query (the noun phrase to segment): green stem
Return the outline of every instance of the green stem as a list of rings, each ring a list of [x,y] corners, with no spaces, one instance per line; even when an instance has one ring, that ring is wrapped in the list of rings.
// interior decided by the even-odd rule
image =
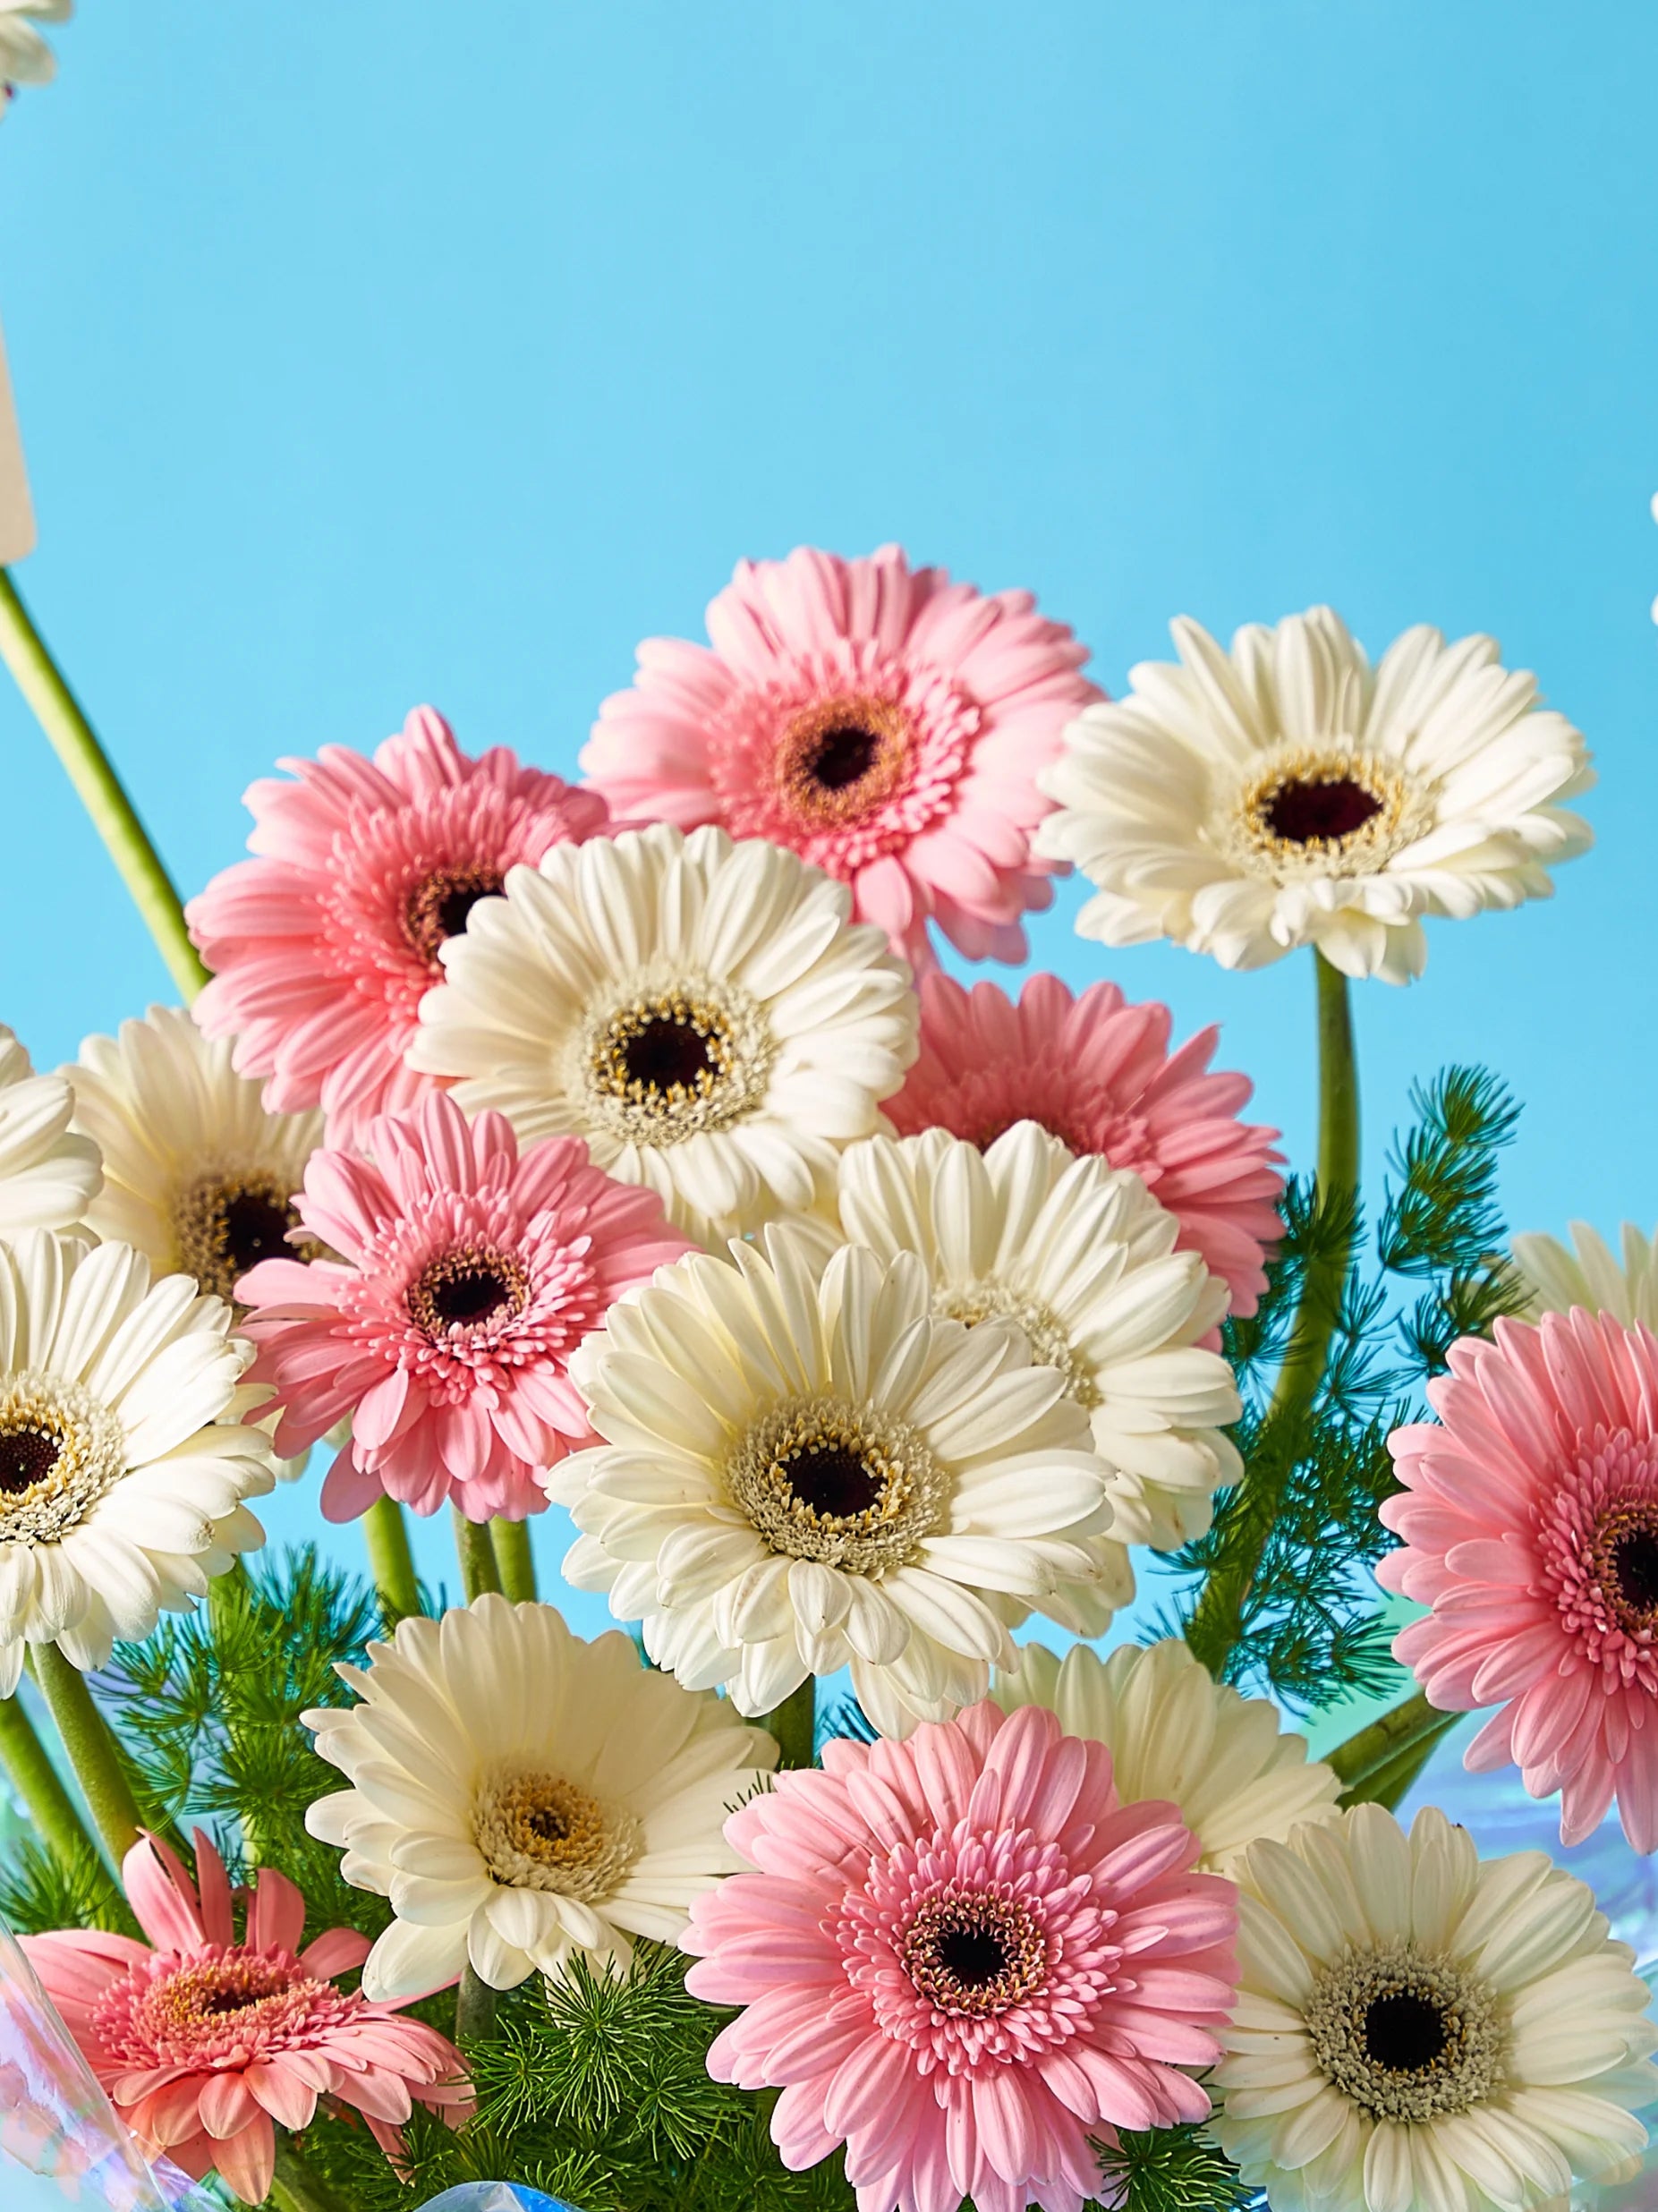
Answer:
[[[1339,1801],[1344,1808],[1372,1801],[1390,1811],[1394,1810],[1424,1770],[1432,1755],[1462,1716],[1458,1714],[1439,1714],[1439,1725],[1427,1731],[1392,1758],[1344,1791]]]
[[[0,1701],[0,1757],[39,1837],[66,1866],[73,1867],[83,1850],[97,1859],[98,1849],[85,1826],[71,1796],[33,1726],[19,1696]]]
[[[385,1628],[389,1635],[401,1619],[419,1616],[423,1611],[415,1571],[405,1516],[401,1504],[388,1496],[381,1496],[363,1516],[363,1531]]]
[[[761,1719],[759,1724],[769,1731],[779,1746],[779,1768],[809,1768],[813,1765],[815,1749],[816,1692],[815,1677],[809,1676],[781,1705]]]
[[[494,2033],[499,1994],[478,1976],[470,1963],[463,1970],[456,1997],[455,2037],[457,2043],[466,2039],[476,2041],[489,2038]]]
[[[1359,1170],[1359,1097],[1348,979],[1314,949],[1320,1099],[1316,1187],[1321,1211],[1356,1199]],[[1247,1600],[1294,1463],[1292,1454],[1265,1451],[1245,1475],[1241,1511],[1235,1526],[1236,1539],[1212,1571],[1187,1629],[1188,1644],[1205,1666],[1219,1678],[1241,1634]],[[1320,1238],[1307,1262],[1300,1303],[1265,1426],[1293,1433],[1314,1405],[1324,1375],[1351,1255],[1352,1234],[1343,1238]]]
[[[504,1594],[514,1602],[533,1602],[539,1597],[529,1520],[514,1521],[497,1517],[489,1527]]]
[[[36,627],[9,574],[0,568],[0,653],[59,758],[150,932],[182,995],[189,1002],[208,979],[208,973],[190,940],[179,894],[109,760]]]
[[[1461,1716],[1433,1706],[1419,1690],[1327,1753],[1324,1759],[1351,1794],[1424,1740],[1435,1738]]]
[[[452,1509],[455,1544],[465,1597],[469,1603],[484,1594],[501,1592],[502,1583],[489,1524],[472,1522],[456,1508]]]
[[[97,1706],[81,1674],[54,1645],[41,1644],[31,1647],[35,1675],[103,1841],[117,1867],[139,1838],[142,1820],[109,1724]]]
[[[278,2128],[276,2133],[276,2160],[272,2199],[283,2212],[351,2212],[351,2207],[331,2185],[311,2169],[285,2131]]]

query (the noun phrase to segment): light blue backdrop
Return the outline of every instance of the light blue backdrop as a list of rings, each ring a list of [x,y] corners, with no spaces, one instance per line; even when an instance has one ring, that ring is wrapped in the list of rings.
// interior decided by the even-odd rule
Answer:
[[[1412,620],[1491,630],[1587,733],[1601,761],[1597,852],[1566,872],[1554,906],[1436,930],[1425,983],[1359,993],[1372,1171],[1413,1076],[1469,1057],[1501,1071],[1528,1102],[1505,1191],[1519,1224],[1658,1216],[1652,1127],[1654,849],[1658,430],[1654,123],[1658,16],[1635,0],[817,0],[817,4],[374,0],[303,9],[92,0],[57,36],[62,77],[0,124],[0,294],[43,532],[21,580],[189,889],[240,851],[242,787],[280,753],[375,741],[430,698],[473,748],[501,741],[568,770],[599,699],[626,681],[641,634],[690,634],[735,558],[813,540],[850,553],[891,537],[989,588],[1027,583],[1086,637],[1112,690],[1186,610],[1220,631],[1331,599],[1374,648]],[[166,990],[163,974],[26,713],[0,691],[8,951],[0,1009],[47,1063]],[[1299,1152],[1311,1123],[1310,978],[1299,962],[1240,979],[1170,949],[1104,957],[1069,934],[1074,890],[1036,935],[1041,963],[1171,1000],[1183,1033],[1212,1019]],[[310,1490],[269,1517],[283,1535],[311,1525]]]

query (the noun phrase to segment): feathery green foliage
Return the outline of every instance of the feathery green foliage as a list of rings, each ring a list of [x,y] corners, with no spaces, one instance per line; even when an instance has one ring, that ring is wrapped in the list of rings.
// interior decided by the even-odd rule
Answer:
[[[1122,2212],[1243,2212],[1257,2199],[1214,2141],[1198,2127],[1184,2125],[1140,2132],[1123,2131],[1115,2146],[1099,2145],[1103,2172],[1120,2196]],[[1108,2190],[1108,2201],[1118,2202],[1119,2196]]]
[[[102,1859],[89,1845],[79,1846],[72,1861],[44,1843],[25,1837],[0,1876],[0,1917],[18,1934],[38,1934],[75,1927],[98,1929],[136,1936],[140,1932],[120,1889]]]

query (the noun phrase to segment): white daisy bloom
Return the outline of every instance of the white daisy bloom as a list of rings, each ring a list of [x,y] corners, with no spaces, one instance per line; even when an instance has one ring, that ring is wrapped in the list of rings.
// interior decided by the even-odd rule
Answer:
[[[273,1487],[269,1439],[241,1423],[252,1396],[239,1382],[252,1348],[232,1334],[230,1309],[179,1275],[154,1280],[144,1255],[121,1244],[91,1245],[76,1234],[39,1230],[0,1246],[0,1695],[15,1690],[27,1644],[53,1643],[83,1672],[106,1663],[114,1639],[147,1636],[162,1611],[185,1611],[240,1554],[263,1544],[263,1531],[242,1501]]]
[[[376,1942],[362,1971],[363,1993],[376,2001],[400,2001],[455,1981],[467,1964],[491,1987],[512,1988],[535,1972],[558,1976],[578,1953],[595,1965],[627,1963],[635,1936],[673,1943],[687,1924],[690,1900],[744,1863],[723,1838],[727,1812],[776,1763],[771,1737],[744,1726],[727,1702],[693,1695],[642,1664],[630,1638],[613,1631],[591,1643],[575,1638],[554,1607],[487,1595],[441,1617],[401,1621],[390,1644],[372,1646],[367,1668],[340,1667],[361,1703],[304,1714],[320,1755],[344,1772],[353,1787],[314,1802],[306,1817],[310,1833],[345,1849],[341,1872],[354,1885],[388,1897],[396,1918]]]
[[[35,1074],[27,1051],[11,1029],[0,1024],[0,1238],[10,1238],[34,1228],[67,1228],[83,1218],[103,1179],[98,1146],[86,1136],[71,1132],[73,1101],[69,1085],[61,1076]]]
[[[1281,1730],[1280,1711],[1268,1700],[1249,1698],[1212,1677],[1179,1638],[1144,1646],[1121,1646],[1104,1659],[1084,1646],[1073,1646],[1061,1660],[1040,1643],[1021,1646],[1015,1667],[996,1672],[990,1693],[1005,1712],[1033,1704],[1055,1713],[1066,1734],[1104,1743],[1111,1752],[1116,1787],[1122,1802],[1170,1801],[1203,1845],[1202,1867],[1229,1876],[1244,1849],[1264,1837],[1282,1842],[1301,1823],[1335,1820],[1341,1782],[1327,1764],[1308,1759],[1305,1738]]]
[[[917,1051],[918,1010],[907,966],[890,954],[881,931],[849,924],[849,889],[761,839],[735,843],[713,826],[689,834],[660,823],[645,830],[553,846],[539,866],[509,872],[503,898],[481,900],[442,951],[446,980],[425,997],[409,1065],[452,1079],[464,1110],[500,1109],[524,1140],[569,1132],[584,1137],[595,1162],[620,1179],[650,1185],[685,1234],[710,1245],[814,1203],[842,1146],[880,1127],[879,1102],[895,1090]]]
[[[569,1457],[543,1479],[583,1531],[563,1570],[575,1586],[606,1592],[617,1619],[641,1621],[650,1655],[693,1689],[722,1685],[742,1712],[769,1713],[806,1679],[849,1666],[860,1705],[880,1732],[899,1737],[986,1695],[991,1663],[1011,1662],[1009,1629],[1035,1611],[1063,1610],[1072,1585],[1096,1585],[1101,1573],[1091,1539],[1109,1527],[1111,1508],[1086,1422],[1056,1369],[1031,1365],[1027,1340],[1013,1324],[991,1319],[974,1330],[934,1315],[924,1267],[908,1252],[885,1264],[864,1247],[841,1246],[826,1261],[812,1236],[782,1223],[767,1230],[762,1249],[733,1242],[732,1263],[698,1254],[659,1271],[652,1284],[616,1306],[571,1363],[604,1446]]]
[[[44,85],[53,81],[56,67],[55,55],[34,27],[35,22],[63,23],[73,14],[73,0],[0,0],[0,85]]]
[[[1333,610],[1317,608],[1271,628],[1250,625],[1236,633],[1229,654],[1198,624],[1183,617],[1171,625],[1179,664],[1145,663],[1132,669],[1127,697],[1091,706],[1067,730],[1063,755],[1037,778],[1060,809],[1038,831],[1038,851],[1076,864],[1098,888],[1077,919],[1080,933],[1121,947],[1165,936],[1235,968],[1256,967],[1310,943],[1345,974],[1405,983],[1423,970],[1425,915],[1467,915],[1551,894],[1550,867],[1587,849],[1592,833],[1565,805],[1594,783],[1581,735],[1559,713],[1538,708],[1535,678],[1501,668],[1495,641],[1475,635],[1451,644],[1427,625],[1406,631],[1374,668]]]
[[[928,1268],[934,1312],[974,1325],[991,1314],[1016,1321],[1030,1341],[1033,1359],[1060,1370],[1073,1399],[1088,1415],[1096,1451],[1110,1470],[1112,1535],[1093,1540],[1105,1576],[1067,1627],[1098,1635],[1135,1588],[1127,1544],[1176,1549],[1210,1527],[1214,1491],[1242,1473],[1236,1450],[1220,1430],[1241,1414],[1234,1376],[1218,1350],[1201,1347],[1226,1313],[1227,1290],[1195,1255],[1173,1250],[1180,1225],[1134,1174],[1113,1170],[1098,1155],[1078,1159],[1037,1123],[1012,1127],[984,1150],[939,1128],[901,1140],[878,1136],[849,1149],[841,1161],[838,1201],[843,1234],[888,1260],[905,1249],[918,1253]]]
[[[1250,2182],[1264,2188],[1276,2212],[1526,2212],[1639,2152],[1647,2136],[1632,2112],[1658,2094],[1658,2070],[1647,2061],[1658,2035],[1645,2013],[1650,1994],[1586,1885],[1534,1851],[1480,1861],[1472,1836],[1433,1808],[1419,1812],[1407,1835],[1390,1814],[1365,1804],[1330,1826],[1302,1826],[1288,1842],[1259,1842],[1231,1869],[1241,1891],[1240,1995],[1213,2085],[1221,2107],[1209,2126]]]
[[[1545,1311],[1566,1312],[1575,1307],[1610,1314],[1626,1328],[1640,1323],[1658,1331],[1658,1238],[1646,1236],[1630,1223],[1622,1224],[1620,1259],[1594,1229],[1580,1221],[1570,1223],[1571,1248],[1544,1233],[1518,1234],[1511,1242],[1514,1265],[1532,1294],[1526,1317],[1535,1319]]]

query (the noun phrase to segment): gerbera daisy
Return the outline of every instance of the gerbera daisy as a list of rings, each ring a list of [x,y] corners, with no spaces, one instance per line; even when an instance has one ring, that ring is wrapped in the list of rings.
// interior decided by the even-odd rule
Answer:
[[[390,1899],[396,1919],[378,1939],[364,1968],[363,1989],[378,1998],[410,1997],[455,1981],[467,1963],[491,1987],[510,1988],[536,1972],[561,1975],[574,1959],[626,1966],[635,1936],[673,1942],[696,1895],[742,1863],[721,1835],[727,1810],[776,1764],[771,1737],[742,1725],[728,1702],[693,1695],[642,1665],[631,1638],[612,1631],[590,1643],[574,1638],[554,1607],[486,1595],[437,1620],[406,1619],[365,1667],[339,1670],[363,1702],[306,1714],[320,1755],[343,1770],[354,1787],[316,1801],[306,1816],[311,1833],[344,1849],[345,1879]]]
[[[1535,1319],[1545,1311],[1566,1312],[1574,1306],[1609,1314],[1628,1327],[1637,1323],[1658,1328],[1658,1255],[1654,1240],[1628,1221],[1621,1226],[1620,1261],[1595,1230],[1581,1221],[1570,1224],[1573,1244],[1569,1248],[1550,1236],[1534,1232],[1514,1237],[1511,1254],[1518,1272],[1532,1294],[1528,1317]]]
[[[1433,1808],[1419,1812],[1407,1836],[1390,1813],[1363,1804],[1335,1824],[1254,1844],[1233,1870],[1241,1888],[1238,2002],[1214,2081],[1220,2109],[1211,2128],[1248,2182],[1264,2187],[1278,2212],[1526,2212],[1641,2148],[1646,2131],[1630,2113],[1658,2093],[1658,2071],[1646,2061],[1658,2036],[1645,2014],[1650,1994],[1585,1885],[1533,1851],[1481,1862],[1472,1837]]]
[[[607,819],[599,796],[522,765],[506,747],[470,760],[434,710],[418,708],[370,760],[344,746],[325,746],[317,759],[283,761],[293,779],[261,778],[245,795],[256,823],[248,843],[257,856],[225,870],[187,907],[191,933],[214,976],[194,1004],[196,1016],[209,1036],[234,1036],[234,1067],[244,1075],[268,1077],[265,1096],[274,1111],[324,1107],[340,1141],[351,1141],[372,1115],[407,1107],[428,1087],[403,1064],[421,995],[440,977],[439,949],[465,929],[476,902],[497,893],[513,865],[538,862],[552,845],[591,835]]]
[[[1047,810],[1034,771],[1056,755],[1066,719],[1101,693],[1077,672],[1087,653],[1067,628],[1038,616],[1028,591],[983,596],[938,569],[911,569],[901,549],[890,545],[851,562],[806,548],[778,562],[743,562],[707,612],[711,648],[666,638],[642,643],[633,688],[607,699],[581,763],[619,817],[667,820],[687,829],[707,822],[786,847],[852,887],[857,918],[878,924],[917,966],[930,962],[929,918],[969,957],[1025,958],[1021,913],[1050,904],[1051,864],[1033,856],[1031,832]]]
[[[20,84],[40,86],[51,82],[56,72],[56,59],[53,51],[34,28],[34,23],[61,23],[72,18],[74,0],[0,0],[0,115],[13,88]]]
[[[1178,1224],[1178,1249],[1195,1251],[1228,1286],[1235,1315],[1251,1316],[1265,1287],[1264,1252],[1282,1232],[1276,1207],[1283,1187],[1276,1130],[1237,1119],[1254,1089],[1247,1076],[1209,1070],[1220,1030],[1205,1029],[1171,1055],[1169,1009],[1155,1002],[1129,1005],[1116,984],[1098,982],[1076,999],[1058,978],[1046,973],[1027,978],[1016,1004],[991,981],[965,987],[936,971],[921,979],[921,1051],[902,1088],[883,1109],[901,1136],[938,1127],[984,1147],[1021,1119],[1038,1121],[1077,1155],[1093,1154],[1139,1176]]]
[[[1464,1755],[1473,1772],[1516,1762],[1533,1797],[1562,1792],[1561,1840],[1574,1845],[1588,1837],[1616,1796],[1626,1834],[1637,1851],[1658,1850],[1658,1340],[1647,1329],[1577,1309],[1530,1324],[1500,1319],[1492,1342],[1466,1339],[1450,1348],[1449,1374],[1428,1388],[1440,1423],[1403,1426],[1389,1441],[1404,1492],[1381,1506],[1382,1518],[1404,1541],[1377,1569],[1382,1585],[1433,1608],[1402,1631],[1392,1646],[1434,1706],[1452,1712],[1501,1705]]]
[[[1256,967],[1310,942],[1342,973],[1405,983],[1423,970],[1424,915],[1463,916],[1551,894],[1550,867],[1587,849],[1589,829],[1564,806],[1594,783],[1581,736],[1560,714],[1538,708],[1535,678],[1501,668],[1495,641],[1476,635],[1450,645],[1426,625],[1406,631],[1374,668],[1336,614],[1318,607],[1272,629],[1249,625],[1235,634],[1229,656],[1199,625],[1183,617],[1171,626],[1180,664],[1142,664],[1125,701],[1092,706],[1067,730],[1065,755],[1040,780],[1063,811],[1042,825],[1038,847],[1051,858],[1073,861],[1099,888],[1077,918],[1080,932],[1121,947],[1165,936],[1235,968]]]
[[[549,851],[538,872],[523,868],[445,956],[446,984],[425,1000],[410,1063],[425,1073],[455,1079],[462,1104],[504,1110],[524,1138],[569,1131],[586,1138],[597,1163],[625,1181],[648,1183],[690,1236],[711,1243],[807,1204],[831,1178],[838,1148],[879,1127],[878,1102],[897,1087],[915,1050],[917,1009],[907,971],[874,929],[847,926],[848,892],[791,855],[757,839],[736,846],[717,828],[691,835],[664,825]]]
[[[54,1643],[83,1672],[107,1663],[113,1640],[149,1635],[162,1610],[184,1611],[239,1554],[263,1543],[263,1531],[242,1501],[273,1487],[269,1439],[242,1421],[258,1395],[240,1382],[251,1348],[230,1333],[230,1309],[179,1275],[153,1280],[145,1257],[120,1243],[89,1246],[82,1236],[38,1229],[0,1247],[0,1696],[15,1691],[27,1644]]]
[[[275,1868],[261,1868],[255,1888],[233,1891],[220,1854],[199,1829],[195,1834],[196,1882],[160,1839],[143,1837],[124,1858],[122,1875],[129,1903],[150,1944],[93,1928],[22,1938],[25,1952],[80,2050],[148,2157],[167,2157],[197,2181],[215,2170],[239,2199],[260,2205],[271,2191],[276,2146],[273,2121],[290,2130],[307,2127],[319,2105],[355,2108],[388,2156],[402,2150],[401,2127],[417,2101],[456,2125],[472,2103],[457,2050],[438,2031],[335,1983],[369,1954],[369,1939],[341,1927],[300,1948],[307,1911],[300,1890]],[[245,1927],[238,1941],[235,1907],[245,1906]]]
[[[12,1238],[29,1229],[68,1227],[84,1218],[103,1178],[98,1146],[86,1136],[71,1132],[73,1102],[69,1085],[61,1075],[36,1075],[27,1051],[9,1027],[0,1024],[0,1237]]]
[[[1135,1175],[1112,1170],[1098,1156],[1077,1159],[1034,1122],[1021,1121],[983,1151],[939,1128],[902,1141],[879,1136],[850,1149],[841,1161],[838,1208],[844,1234],[886,1261],[908,1249],[926,1263],[935,1312],[974,1325],[993,1314],[1015,1321],[1030,1341],[1032,1358],[1063,1374],[1070,1397],[1088,1415],[1095,1449],[1108,1469],[1113,1514],[1110,1536],[1093,1540],[1102,1568],[1098,1604],[1126,1604],[1134,1588],[1126,1545],[1175,1549],[1209,1527],[1213,1492],[1242,1471],[1235,1449],[1219,1431],[1241,1413],[1234,1376],[1214,1344],[1227,1292],[1195,1254],[1174,1252],[1178,1226]],[[1101,1632],[1110,1614],[1085,1607],[1068,1625],[1087,1635]]]
[[[1181,1639],[1169,1638],[1147,1646],[1121,1646],[1104,1659],[1085,1646],[1072,1646],[1062,1661],[1040,1643],[1021,1646],[1016,1665],[995,1675],[991,1694],[1005,1712],[1035,1704],[1054,1713],[1066,1734],[1103,1743],[1111,1754],[1116,1791],[1126,1806],[1153,1799],[1172,1803],[1202,1845],[1201,1866],[1228,1875],[1241,1850],[1263,1836],[1281,1841],[1301,1822],[1332,1820],[1341,1783],[1328,1765],[1308,1759],[1305,1737],[1282,1731],[1277,1707],[1214,1680]]]
[[[842,1246],[826,1258],[810,1232],[782,1223],[767,1231],[763,1250],[734,1242],[731,1262],[693,1255],[613,1311],[572,1366],[606,1447],[574,1456],[545,1479],[582,1532],[563,1569],[575,1587],[608,1592],[616,1619],[641,1621],[650,1656],[693,1689],[723,1685],[744,1714],[769,1713],[805,1680],[848,1666],[863,1709],[883,1733],[897,1735],[984,1696],[991,1663],[1012,1656],[1008,1629],[1035,1608],[1067,1610],[1076,1586],[1096,1586],[1103,1572],[1091,1540],[1110,1523],[1104,1470],[1091,1449],[1087,1420],[1056,1369],[1032,1365],[1025,1337],[998,1318],[975,1328],[934,1315],[923,1263],[909,1252],[885,1264],[865,1248]]]
[[[302,1226],[339,1259],[265,1259],[240,1281],[247,1332],[259,1349],[250,1380],[268,1386],[281,1412],[275,1440],[284,1454],[305,1449],[350,1413],[353,1441],[335,1459],[320,1496],[325,1519],[354,1519],[385,1493],[428,1515],[449,1500],[475,1522],[500,1514],[519,1520],[545,1504],[531,1476],[591,1434],[581,1400],[565,1376],[570,1353],[617,1297],[687,1248],[650,1192],[618,1183],[591,1164],[582,1142],[566,1136],[519,1150],[509,1123],[486,1111],[472,1126],[453,1099],[435,1092],[412,1115],[382,1117],[369,1127],[370,1157],[327,1149],[312,1155],[296,1206]]]
[[[811,2168],[845,2142],[846,2174],[865,2212],[954,2212],[965,2194],[981,2212],[1075,2212],[1102,2191],[1097,2144],[1118,2133],[1205,2118],[1209,2095],[1186,2071],[1212,2063],[1232,1997],[1237,1904],[1229,1883],[1192,1870],[1198,1844],[1170,1804],[1120,1807],[1105,1748],[1063,1735],[1052,1714],[1031,1708],[1009,1717],[983,1702],[950,1724],[923,1727],[908,1744],[834,1741],[824,1748],[824,1772],[794,1771],[730,1818],[727,1834],[752,1867],[695,1901],[684,1947],[699,1955],[686,1986],[707,2002],[746,2008],[710,2048],[710,2073],[747,2089],[781,2087],[770,2129],[786,2168]]]

